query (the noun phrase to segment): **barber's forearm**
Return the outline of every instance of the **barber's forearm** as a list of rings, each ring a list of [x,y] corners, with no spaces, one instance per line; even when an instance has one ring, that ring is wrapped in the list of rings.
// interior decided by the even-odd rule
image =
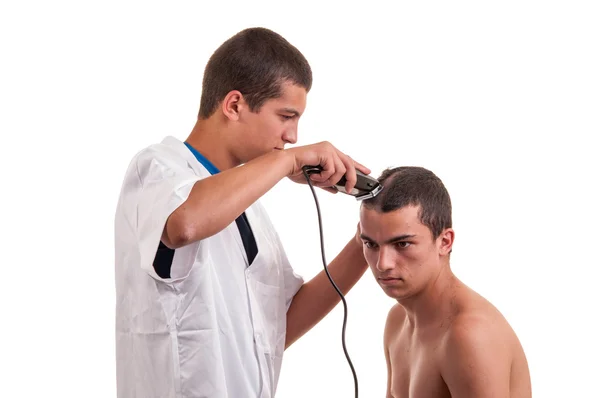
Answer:
[[[162,238],[163,243],[173,249],[177,248],[213,235],[219,232],[232,222],[253,203],[257,200],[289,173],[290,163],[290,155],[282,152],[274,152],[255,159],[242,166],[236,167],[199,181],[193,187],[187,200],[171,214],[167,221]]]
[[[329,313],[341,300],[339,295],[331,283],[324,270],[311,280],[303,285],[293,299],[287,314],[286,348],[307,332]],[[336,285],[344,295],[358,282],[368,267],[363,255],[361,243],[354,237],[328,266],[329,273]]]

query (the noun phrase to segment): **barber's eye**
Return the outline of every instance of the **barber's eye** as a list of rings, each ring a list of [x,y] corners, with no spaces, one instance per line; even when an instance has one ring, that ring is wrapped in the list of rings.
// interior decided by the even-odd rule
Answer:
[[[281,115],[284,120],[289,120],[293,119],[294,116],[285,115]]]

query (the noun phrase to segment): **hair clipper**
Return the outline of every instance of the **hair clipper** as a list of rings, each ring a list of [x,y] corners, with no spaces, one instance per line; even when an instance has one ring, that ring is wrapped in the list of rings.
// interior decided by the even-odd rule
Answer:
[[[378,180],[361,172],[357,168],[356,172],[357,180],[355,185],[352,189],[350,193],[346,192],[345,185],[347,181],[344,175],[333,187],[338,190],[338,191],[355,197],[357,201],[375,197],[383,188],[383,187]],[[304,166],[303,169],[307,175],[318,174],[323,170],[321,166]]]

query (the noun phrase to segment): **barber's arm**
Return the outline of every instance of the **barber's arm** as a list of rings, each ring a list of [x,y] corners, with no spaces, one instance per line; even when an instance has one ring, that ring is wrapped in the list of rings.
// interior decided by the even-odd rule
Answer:
[[[366,173],[370,170],[338,151],[332,144],[325,142],[316,144],[272,152],[252,160],[241,166],[230,169],[196,182],[187,200],[169,216],[161,239],[167,247],[174,249],[211,236],[221,231],[284,177],[289,177],[296,181],[301,181],[302,167],[306,165],[322,165],[324,171],[311,177],[315,186],[324,187],[331,186],[346,174],[349,181],[348,189],[355,185],[356,179],[355,167]]]
[[[285,348],[288,347],[313,327],[331,311],[341,300],[339,295],[329,280],[324,270],[301,287],[294,297],[287,313],[287,327]],[[344,295],[358,282],[368,267],[363,255],[362,244],[357,234],[347,244],[334,260],[328,266],[329,273],[337,286]]]
[[[219,232],[232,222],[250,206],[270,189],[288,173],[290,161],[282,152],[275,152],[253,160],[245,165],[227,170],[196,182],[187,200],[172,213],[167,220],[161,240],[170,248],[175,249],[211,236]]]

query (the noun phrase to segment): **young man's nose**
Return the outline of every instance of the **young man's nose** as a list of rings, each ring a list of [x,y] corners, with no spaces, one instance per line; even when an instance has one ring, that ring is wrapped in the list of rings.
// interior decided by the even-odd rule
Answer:
[[[383,247],[381,247],[378,253],[377,265],[377,269],[381,272],[389,271],[395,267],[395,257],[393,251]]]

